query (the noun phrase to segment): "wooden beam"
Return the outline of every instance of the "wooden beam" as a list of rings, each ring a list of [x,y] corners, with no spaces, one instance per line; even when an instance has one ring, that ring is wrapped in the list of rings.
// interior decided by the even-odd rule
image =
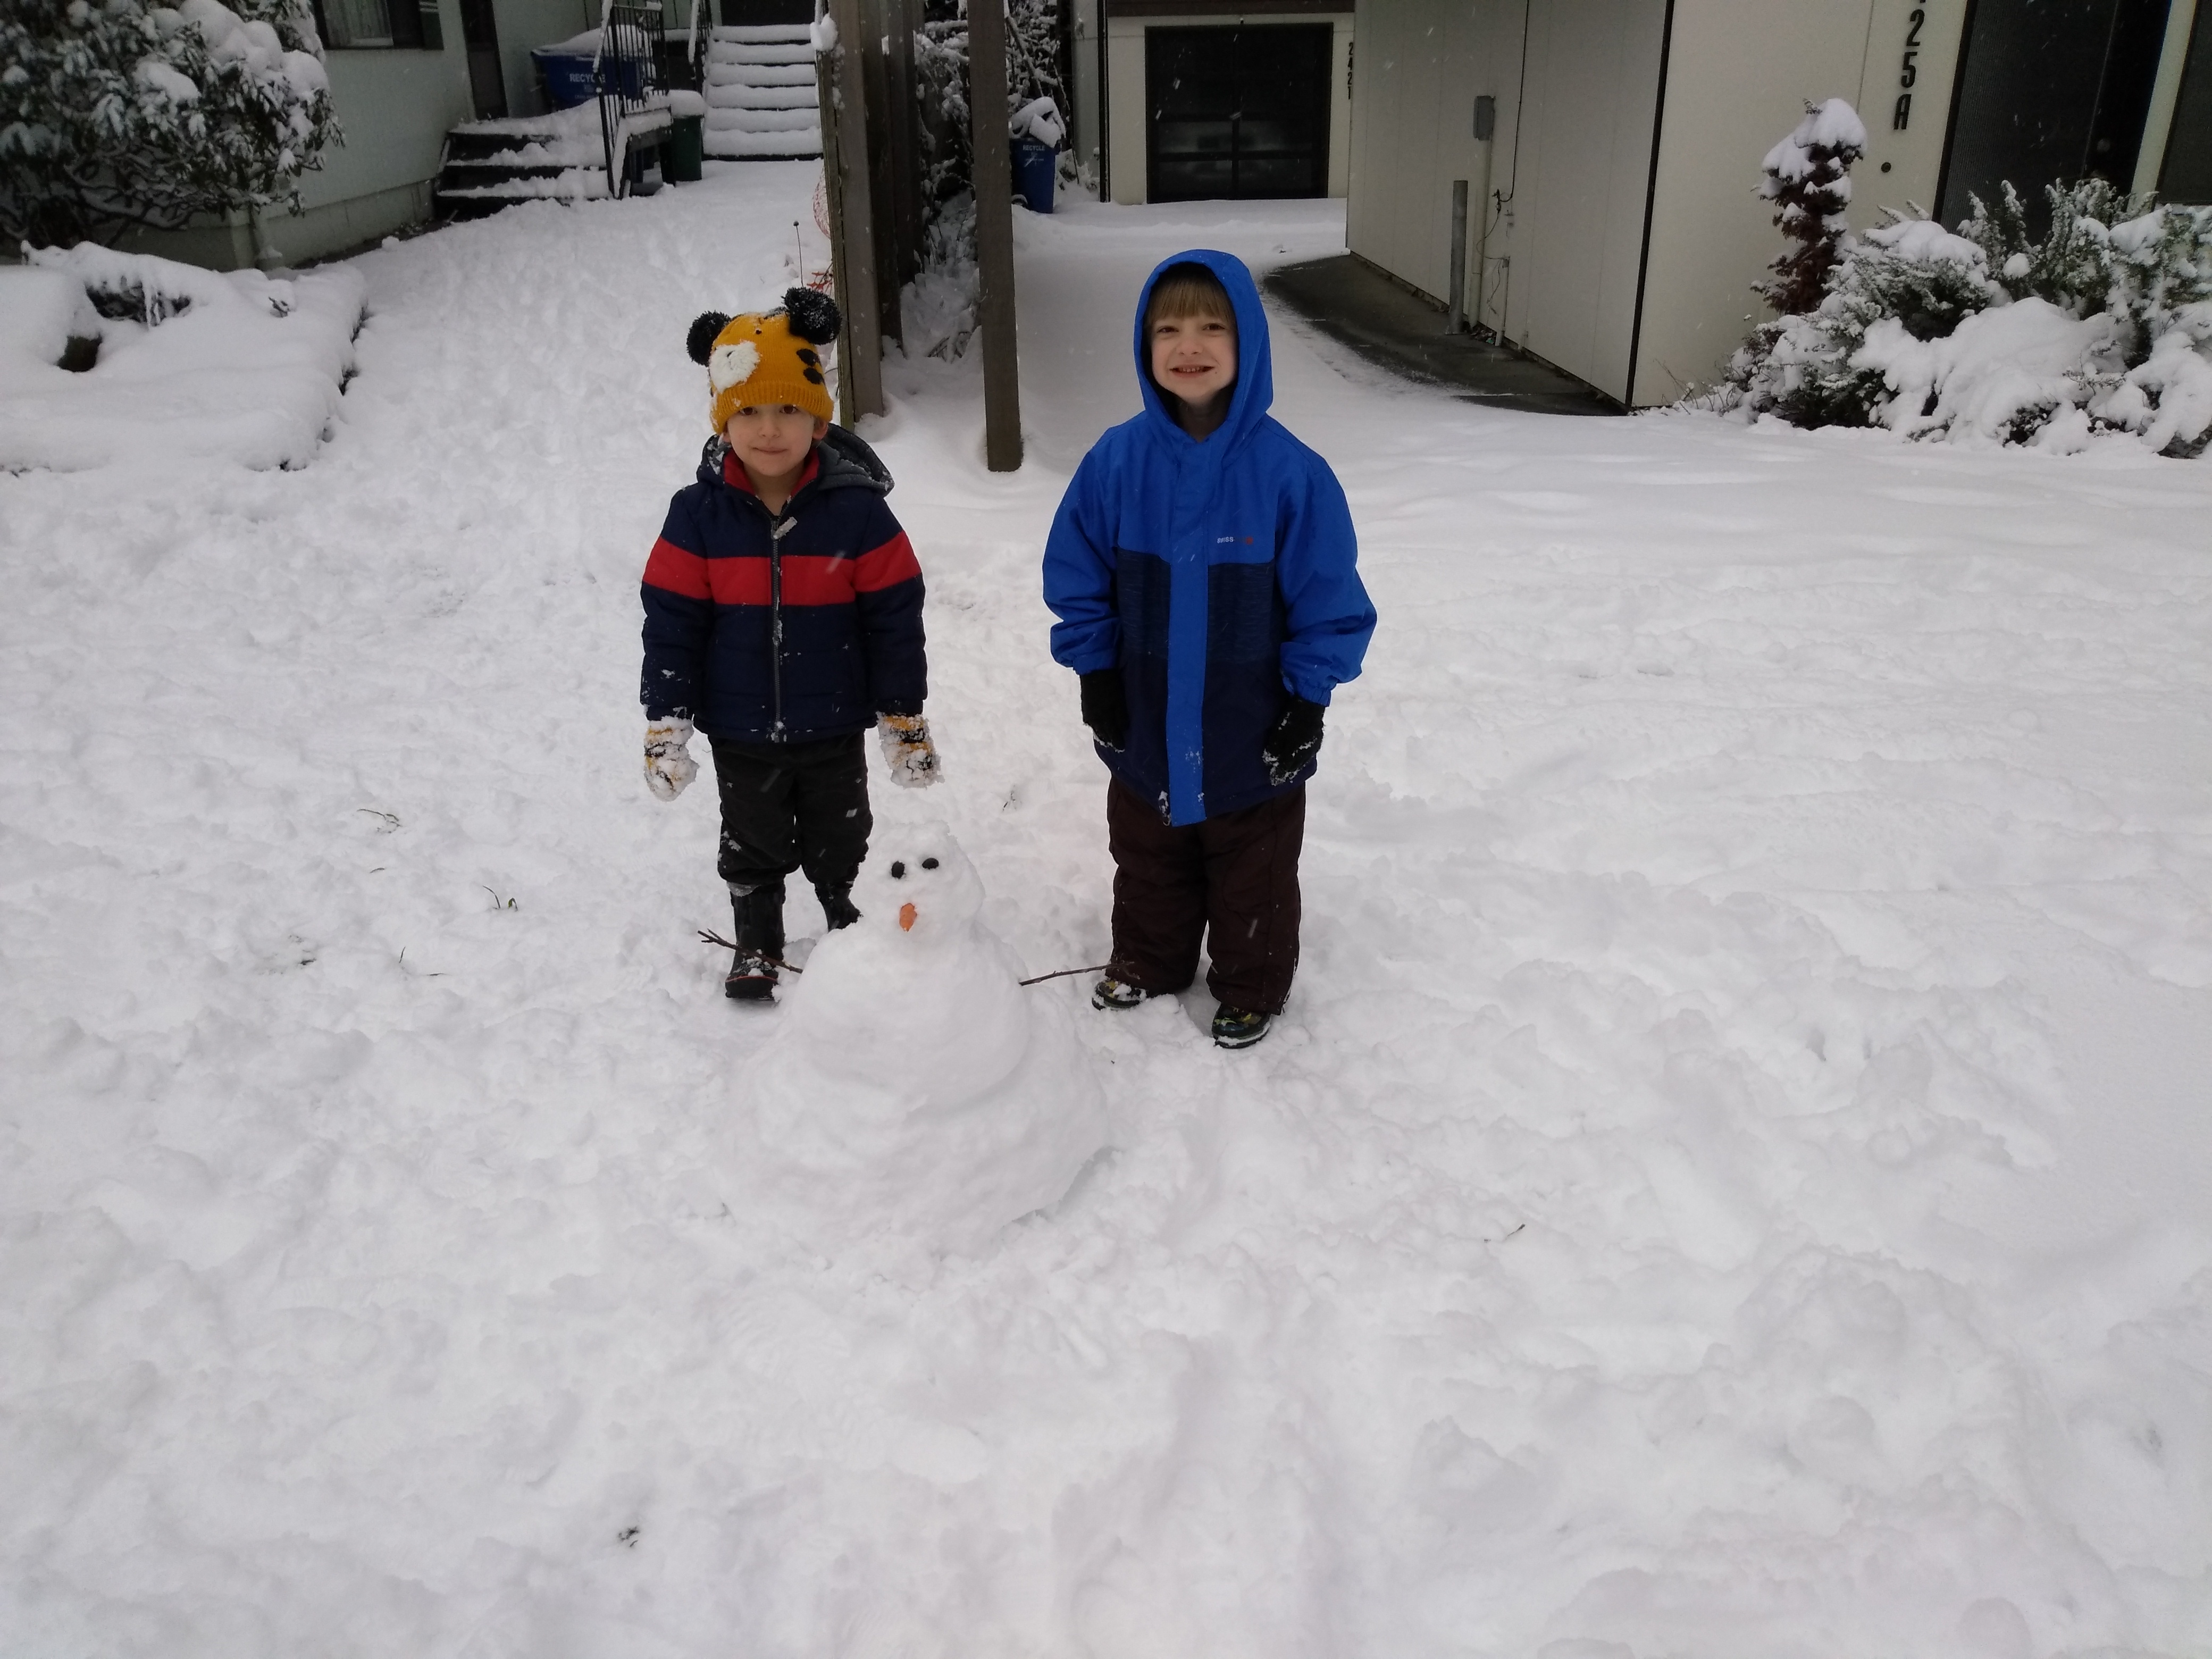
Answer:
[[[1016,471],[1024,459],[1019,405],[1018,343],[1012,231],[1012,185],[1003,0],[970,0],[968,11],[976,249],[979,270],[978,324],[983,348],[987,466],[993,471]]]
[[[904,280],[896,210],[897,171],[902,152],[896,124],[890,118],[893,97],[886,46],[892,27],[888,0],[860,0],[860,47],[869,138],[868,168],[873,244],[876,257],[878,330],[881,338],[903,343],[899,294]]]
[[[884,260],[901,289],[918,275],[922,263],[926,214],[924,204],[919,102],[915,92],[913,37],[922,19],[921,0],[886,0],[886,85],[890,98],[881,144],[891,159],[890,191],[896,256]]]
[[[867,138],[868,129],[863,61],[866,42],[861,0],[830,0],[829,14],[838,35],[836,49],[817,58],[824,144],[824,171],[832,226],[832,254],[836,295],[844,321],[839,351],[841,415],[848,427],[863,416],[883,413],[880,274],[875,235]]]

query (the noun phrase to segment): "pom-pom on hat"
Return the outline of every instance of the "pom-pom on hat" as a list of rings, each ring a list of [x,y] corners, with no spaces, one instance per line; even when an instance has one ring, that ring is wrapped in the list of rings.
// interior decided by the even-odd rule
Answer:
[[[738,408],[792,404],[824,421],[833,418],[834,410],[817,348],[835,339],[842,322],[836,305],[828,295],[802,287],[787,290],[782,308],[759,313],[703,313],[692,323],[687,337],[688,355],[709,370],[712,428],[720,434]]]

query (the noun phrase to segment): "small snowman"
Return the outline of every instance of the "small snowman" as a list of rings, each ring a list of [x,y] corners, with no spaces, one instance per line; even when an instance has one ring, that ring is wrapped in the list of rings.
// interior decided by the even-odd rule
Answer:
[[[763,1160],[779,1197],[799,1200],[806,1231],[826,1241],[890,1224],[955,1251],[978,1251],[1005,1224],[1057,1200],[1106,1139],[1103,1097],[1058,998],[1021,984],[1017,958],[978,919],[985,891],[976,872],[941,823],[887,834],[863,867],[852,895],[862,919],[826,937],[783,994],[780,1026],[740,1079]]]

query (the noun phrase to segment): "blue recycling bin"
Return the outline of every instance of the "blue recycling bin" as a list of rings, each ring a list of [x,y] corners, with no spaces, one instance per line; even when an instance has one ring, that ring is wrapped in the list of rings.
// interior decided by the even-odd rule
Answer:
[[[1056,149],[1030,137],[1012,139],[1011,146],[1012,173],[1016,191],[1028,209],[1041,214],[1053,213],[1056,175]]]
[[[593,55],[534,48],[531,54],[543,77],[549,103],[556,110],[574,107],[595,100],[599,92]],[[611,63],[605,70],[611,81],[619,79],[622,94],[634,100],[642,96],[646,89],[646,64],[634,58],[617,65]]]
[[[592,100],[597,94],[592,56],[536,49],[530,53],[542,76],[549,104],[555,109],[568,109]]]

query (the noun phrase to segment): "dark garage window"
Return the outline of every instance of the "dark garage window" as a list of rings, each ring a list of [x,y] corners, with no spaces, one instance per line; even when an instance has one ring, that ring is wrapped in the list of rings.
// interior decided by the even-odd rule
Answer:
[[[1305,198],[1327,195],[1332,27],[1327,24],[1148,28],[1146,33],[1146,90],[1149,104],[1148,196],[1154,203],[1213,198]]]
[[[1954,225],[1970,213],[1970,194],[1990,201],[2003,179],[2018,188],[2039,234],[2045,218],[2044,187],[2099,175],[2126,190],[2132,183],[2169,10],[2168,0],[1976,0],[1972,9],[1939,217]]]
[[[2212,204],[2212,7],[2200,0],[2159,185],[2163,199],[2194,204]]]

